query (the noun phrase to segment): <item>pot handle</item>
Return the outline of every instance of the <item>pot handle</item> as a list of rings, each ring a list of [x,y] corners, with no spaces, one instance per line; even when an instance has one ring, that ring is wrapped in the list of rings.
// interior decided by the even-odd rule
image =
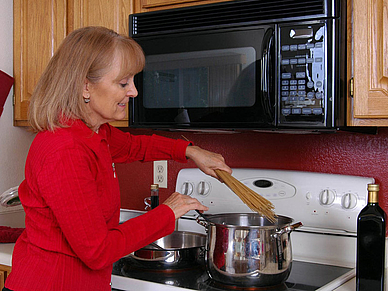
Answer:
[[[293,231],[295,229],[302,226],[303,225],[301,222],[297,222],[281,229],[277,230],[273,236],[275,238],[276,244],[277,255],[278,263],[278,270],[282,270],[283,268],[284,255],[283,250],[282,241],[281,236],[285,233],[289,233]]]
[[[303,226],[302,222],[299,222],[295,223],[291,225],[289,225],[286,229],[287,232],[289,233],[297,228],[301,227],[302,226]]]
[[[277,258],[278,266],[278,270],[282,270],[283,268],[284,255],[283,251],[282,240],[280,236],[276,236],[275,238],[276,242]]]
[[[303,226],[302,222],[299,222],[292,224],[285,227],[277,230],[274,235],[276,237],[281,235],[285,233],[290,233],[297,228]]]

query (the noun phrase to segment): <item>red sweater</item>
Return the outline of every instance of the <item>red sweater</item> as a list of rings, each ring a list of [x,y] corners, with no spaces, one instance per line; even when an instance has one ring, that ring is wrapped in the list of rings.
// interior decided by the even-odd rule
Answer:
[[[39,290],[66,291],[75,290],[106,291],[110,290],[111,273],[113,262],[159,238],[169,234],[174,231],[175,221],[173,211],[164,204],[145,214],[119,225],[120,196],[118,183],[113,163],[126,163],[134,161],[146,161],[172,159],[181,162],[186,162],[185,152],[188,142],[181,140],[174,140],[158,136],[132,136],[106,124],[101,126],[98,135],[90,130],[83,122],[78,120],[71,127],[58,129],[54,132],[47,131],[38,133],[32,144],[26,161],[25,178],[19,188],[19,195],[26,214],[26,229],[16,243],[13,254],[12,271],[6,281],[6,288],[17,291],[30,291]]]

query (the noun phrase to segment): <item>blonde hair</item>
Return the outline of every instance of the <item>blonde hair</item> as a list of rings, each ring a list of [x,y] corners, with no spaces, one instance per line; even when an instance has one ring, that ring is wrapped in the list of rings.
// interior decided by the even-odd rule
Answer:
[[[84,27],[70,33],[64,40],[52,58],[39,80],[31,97],[29,111],[29,119],[32,129],[36,132],[46,130],[54,130],[59,127],[66,127],[72,119],[87,120],[85,105],[82,94],[86,78],[93,83],[97,83],[109,69],[116,53],[121,57],[121,69],[117,80],[137,74],[144,68],[145,60],[143,50],[134,40],[126,36],[118,34],[112,30],[102,27]]]

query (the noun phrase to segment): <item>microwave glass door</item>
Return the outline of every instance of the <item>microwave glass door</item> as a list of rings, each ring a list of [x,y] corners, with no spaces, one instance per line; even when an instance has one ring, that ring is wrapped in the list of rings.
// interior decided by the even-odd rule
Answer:
[[[272,91],[275,87],[274,82],[271,77],[276,70],[273,45],[275,27],[268,25],[241,30],[237,29],[204,31],[193,33],[185,33],[152,37],[145,37],[136,39],[142,47],[146,56],[146,65],[142,73],[136,76],[135,81],[139,93],[138,97],[133,99],[133,115],[131,119],[132,126],[145,127],[180,127],[184,128],[207,127],[233,128],[266,127],[273,125],[275,111]]]
[[[254,106],[255,101],[255,96],[251,93],[255,92],[255,82],[247,82],[244,87],[238,90],[234,87],[239,77],[244,70],[250,71],[250,74],[255,75],[255,68],[256,54],[254,48],[248,47],[246,48],[223,49],[183,53],[159,55],[151,56],[147,58],[147,64],[143,72],[144,88],[144,96],[147,96],[143,103],[144,107],[149,108],[200,108]],[[245,98],[238,98],[240,93]]]

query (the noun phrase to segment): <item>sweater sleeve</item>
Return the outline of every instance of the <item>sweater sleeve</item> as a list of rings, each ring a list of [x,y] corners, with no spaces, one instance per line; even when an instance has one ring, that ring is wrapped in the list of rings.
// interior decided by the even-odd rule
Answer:
[[[187,162],[187,159],[185,155],[187,146],[194,143],[188,141],[168,138],[156,135],[146,136],[148,135],[132,135],[129,133],[125,133],[114,127],[107,125],[109,143],[110,145],[110,149],[114,162],[121,163],[127,163],[135,161],[139,161],[143,162],[159,160],[174,160],[183,163]]]
[[[49,250],[62,252],[79,257],[89,268],[97,270],[106,267],[131,252],[159,238],[171,233],[174,229],[175,223],[174,213],[165,204],[158,207],[144,215],[112,228],[108,228],[107,221],[111,206],[102,204],[100,195],[107,195],[101,193],[96,182],[96,173],[100,174],[101,169],[92,169],[95,167],[82,148],[67,148],[53,153],[47,156],[39,174],[37,187],[47,206],[41,210],[39,217],[35,216],[35,220],[39,218],[40,228],[39,232],[34,232],[33,225],[29,234],[30,239],[35,244]],[[107,202],[112,204],[111,209],[117,209],[118,198],[114,196]]]

